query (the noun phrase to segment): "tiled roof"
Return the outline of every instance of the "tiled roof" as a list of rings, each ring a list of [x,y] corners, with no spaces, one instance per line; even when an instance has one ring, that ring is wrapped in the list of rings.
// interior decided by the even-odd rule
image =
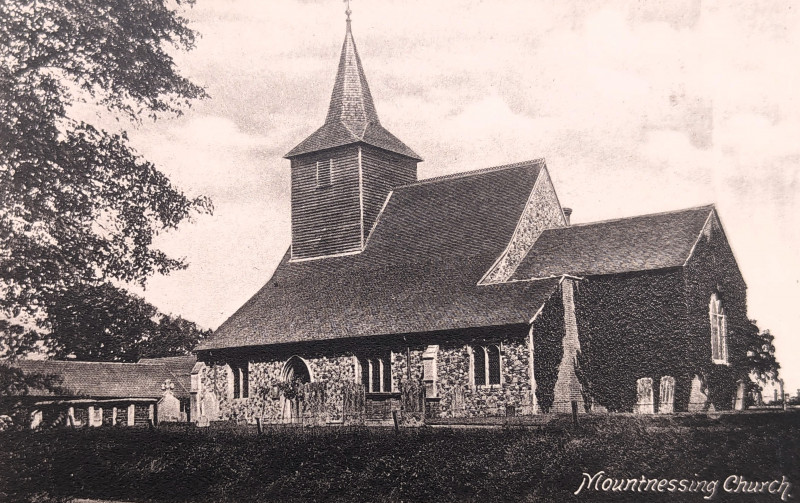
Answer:
[[[197,360],[196,355],[193,354],[189,355],[155,358],[142,358],[137,363],[141,365],[162,365],[171,371],[186,390],[189,390],[191,386],[191,372]]]
[[[479,280],[508,243],[544,163],[540,160],[418,182],[398,188],[391,195],[363,252],[355,255],[291,262],[288,252],[266,285],[199,346],[198,350],[374,335],[434,331],[473,327],[526,323],[557,286],[557,280],[477,287]]]
[[[568,274],[581,276],[620,273],[682,266],[689,256],[709,216],[714,210],[713,204],[689,209],[593,223],[581,224],[544,231],[515,272],[512,279],[540,278]]]
[[[42,360],[18,360],[12,364],[27,373],[36,373],[61,376],[62,381],[59,386],[71,397],[112,398],[160,398],[163,394],[161,386],[168,378],[175,384],[174,394],[179,397],[188,397],[189,393],[183,382],[164,365],[156,364],[146,364],[99,362]],[[49,396],[53,393],[43,390],[32,390],[31,396]]]
[[[384,128],[380,123],[348,21],[347,29],[328,112],[324,125],[284,156],[290,158],[304,154],[353,143],[362,142],[418,160],[422,159],[401,141]]]

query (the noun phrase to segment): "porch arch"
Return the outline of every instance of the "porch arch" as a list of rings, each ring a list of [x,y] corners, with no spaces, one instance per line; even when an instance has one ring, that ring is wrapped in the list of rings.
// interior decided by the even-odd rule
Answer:
[[[307,362],[302,358],[296,355],[294,355],[286,361],[281,372],[281,381],[289,383],[296,380],[302,383],[307,383],[314,382],[313,374]]]

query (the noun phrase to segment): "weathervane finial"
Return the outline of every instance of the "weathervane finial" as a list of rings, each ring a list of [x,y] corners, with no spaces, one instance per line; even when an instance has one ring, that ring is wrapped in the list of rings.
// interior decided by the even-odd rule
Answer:
[[[346,3],[346,7],[347,7],[345,12],[347,17],[347,22],[349,22],[351,21],[350,17],[352,10],[351,12],[350,5],[350,0],[344,0],[344,3]]]

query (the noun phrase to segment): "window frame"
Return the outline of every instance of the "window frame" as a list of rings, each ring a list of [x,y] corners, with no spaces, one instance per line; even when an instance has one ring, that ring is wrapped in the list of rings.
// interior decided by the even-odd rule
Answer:
[[[710,334],[711,340],[711,359],[714,364],[725,365],[729,365],[727,319],[724,307],[721,300],[715,292],[710,298],[709,307]]]
[[[471,385],[475,388],[501,388],[503,381],[502,349],[500,344],[490,344],[486,346],[479,345],[470,347],[470,369]],[[496,355],[498,378],[497,382],[493,382],[491,370],[492,366],[490,357],[492,354]],[[476,358],[477,354],[482,363],[481,369]],[[495,348],[493,352],[488,351],[491,348]]]
[[[248,399],[250,397],[249,390],[249,362],[236,362],[230,364],[232,372],[232,392],[231,394],[234,400]]]
[[[391,376],[391,353],[387,356],[365,356],[358,358],[358,362],[361,369],[361,384],[364,385],[365,393],[393,393],[393,382]],[[375,389],[375,384],[377,384],[378,389]]]
[[[316,189],[320,189],[328,187],[332,185],[333,159],[331,158],[326,161],[316,161],[315,182]],[[320,175],[324,172],[324,176]]]

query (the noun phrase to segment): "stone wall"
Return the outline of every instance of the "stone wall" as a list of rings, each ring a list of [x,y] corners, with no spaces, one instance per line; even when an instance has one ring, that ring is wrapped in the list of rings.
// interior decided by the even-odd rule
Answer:
[[[503,282],[509,279],[541,233],[546,229],[565,226],[566,222],[553,185],[546,168],[542,168],[538,178],[508,246],[504,253],[481,283],[487,284]]]
[[[471,417],[478,416],[534,413],[532,389],[530,385],[529,366],[530,355],[526,333],[520,333],[515,336],[505,338],[499,342],[501,362],[501,385],[491,385],[475,386],[468,380],[470,357],[467,347],[454,348],[446,352],[440,365],[443,370],[442,390],[443,394],[441,409],[443,417]],[[463,392],[463,399],[458,396]]]
[[[284,421],[292,404],[287,403],[279,387],[283,379],[282,375],[287,358],[276,355],[275,359],[259,358],[249,362],[249,397],[232,399],[232,390],[229,383],[232,376],[230,367],[222,361],[208,362],[200,373],[201,393],[213,393],[218,402],[220,415],[218,419],[253,424],[258,417],[265,423],[276,423]],[[312,385],[304,388],[304,398],[298,400],[299,412],[304,421],[331,423],[343,421],[344,398],[345,388],[351,387],[356,381],[356,371],[354,357],[346,354],[320,355],[305,357],[300,354],[310,373]]]
[[[440,345],[436,357],[436,397],[432,401],[437,402],[437,415],[444,417],[469,417],[487,415],[526,414],[534,413],[530,371],[530,352],[527,326],[519,325],[514,327],[465,333],[456,332],[430,340]],[[249,398],[232,399],[230,381],[232,373],[223,360],[206,362],[199,374],[201,389],[198,393],[213,393],[219,405],[219,419],[253,424],[258,417],[265,423],[287,422],[287,404],[280,386],[283,369],[289,357],[287,353],[268,358],[255,356],[249,363]],[[327,354],[309,354],[297,353],[307,365],[313,384],[306,389],[310,397],[309,401],[300,405],[304,420],[319,423],[355,422],[355,417],[344,417],[344,402],[352,398],[353,393],[363,393],[357,361],[353,355],[332,350]],[[411,381],[411,386],[420,386],[422,379],[422,354],[429,345],[416,341],[406,347],[387,343],[385,350],[391,350],[392,391],[399,394]],[[501,384],[476,386],[471,378],[471,348],[497,344],[501,351]],[[396,408],[399,399],[394,397],[392,408]]]

